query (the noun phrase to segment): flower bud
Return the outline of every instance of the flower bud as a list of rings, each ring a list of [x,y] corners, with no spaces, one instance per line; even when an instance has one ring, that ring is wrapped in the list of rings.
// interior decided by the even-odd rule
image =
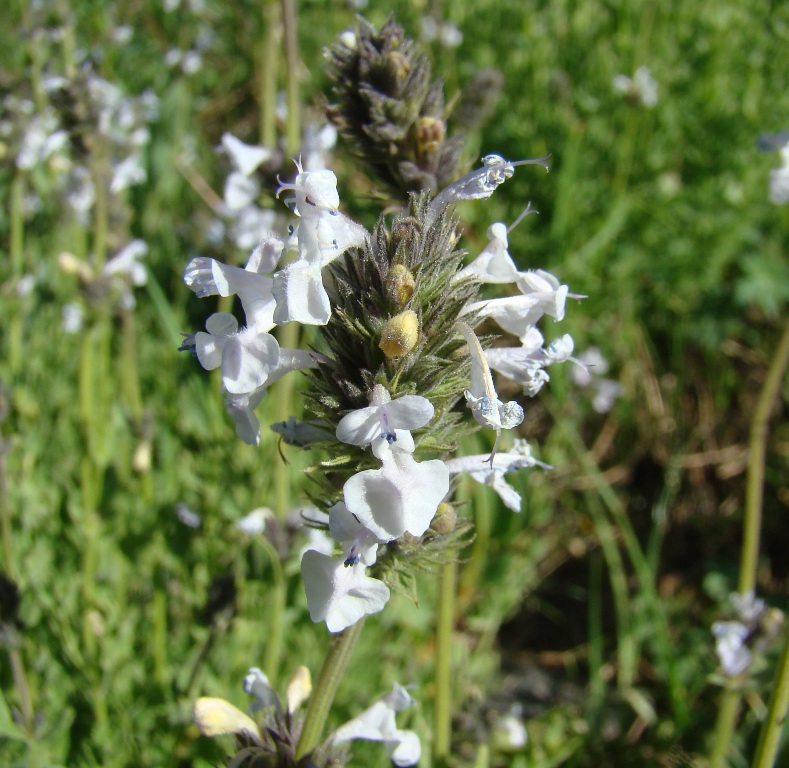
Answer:
[[[415,289],[415,278],[408,268],[401,264],[396,264],[391,269],[386,279],[386,291],[388,299],[399,306],[403,307],[413,294]]]
[[[398,358],[404,356],[413,349],[417,342],[419,334],[419,321],[415,312],[411,310],[405,311],[388,320],[383,329],[379,346],[388,358]]]
[[[454,530],[457,524],[457,513],[454,506],[446,502],[441,502],[438,506],[436,513],[431,523],[431,529],[439,535],[448,535]]]
[[[443,142],[446,130],[443,120],[427,116],[419,118],[413,126],[413,134],[415,151],[418,165],[423,169],[433,167],[436,163],[439,150]]]
[[[409,59],[402,53],[398,51],[391,51],[385,56],[384,63],[389,95],[396,97],[399,96],[402,90],[402,86],[411,69],[411,65]]]

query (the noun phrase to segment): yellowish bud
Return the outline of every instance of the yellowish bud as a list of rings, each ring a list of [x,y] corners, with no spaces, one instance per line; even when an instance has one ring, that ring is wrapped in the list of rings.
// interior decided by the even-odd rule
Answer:
[[[413,126],[414,143],[418,166],[425,168],[433,165],[437,159],[437,155],[445,136],[445,125],[442,120],[431,117],[420,117]]]
[[[312,685],[310,672],[308,668],[304,666],[298,666],[294,672],[287,686],[286,694],[288,710],[292,715],[309,696],[312,690]]]
[[[441,502],[438,506],[436,513],[431,523],[431,529],[440,535],[446,535],[452,532],[455,528],[457,524],[457,513],[454,506],[446,502]]]
[[[419,334],[419,321],[416,313],[410,310],[405,311],[388,320],[383,329],[379,346],[388,358],[397,358],[402,357],[412,350],[417,342]]]
[[[225,700],[211,697],[201,697],[195,703],[193,709],[193,717],[202,734],[206,736],[213,737],[224,735],[234,735],[247,736],[259,744],[261,740],[260,732],[256,723],[247,715]]]
[[[386,280],[386,290],[388,298],[393,302],[401,306],[405,305],[414,292],[416,283],[413,275],[403,264],[396,264],[390,270]]]

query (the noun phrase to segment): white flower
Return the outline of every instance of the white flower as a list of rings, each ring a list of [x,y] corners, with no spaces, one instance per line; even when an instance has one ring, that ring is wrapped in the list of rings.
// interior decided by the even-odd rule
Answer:
[[[145,284],[147,279],[147,273],[144,265],[140,260],[148,253],[148,245],[143,241],[138,239],[132,241],[128,244],[103,266],[103,274],[111,276],[127,276],[131,279],[132,285],[141,286]]]
[[[113,174],[110,186],[110,190],[114,195],[129,187],[145,182],[147,178],[147,174],[145,169],[142,164],[142,159],[139,154],[133,153],[116,165],[113,170]]]
[[[658,102],[658,84],[648,67],[642,66],[637,69],[632,78],[621,74],[615,75],[612,81],[612,87],[615,92],[629,97],[647,108],[654,108]]]
[[[452,281],[472,276],[484,283],[505,283],[514,282],[518,277],[518,270],[508,252],[508,231],[505,224],[499,222],[491,225],[488,230],[489,243],[483,251],[469,264],[456,275]]]
[[[248,395],[264,384],[279,363],[279,345],[273,336],[253,325],[239,331],[236,319],[228,313],[215,313],[206,320],[206,332],[197,332],[194,337],[196,356],[206,371],[221,367],[223,385],[226,391],[232,395]]]
[[[338,212],[339,204],[339,195],[337,191],[337,177],[332,171],[324,169],[305,171],[300,161],[296,161],[297,175],[293,183],[280,182],[276,194],[278,198],[283,191],[289,191],[294,194],[284,198],[284,202],[299,216],[305,218],[318,218],[324,213],[334,214]]]
[[[308,123],[304,129],[304,135],[302,143],[302,161],[305,171],[318,170],[327,166],[329,157],[329,151],[335,146],[338,134],[336,127],[330,123],[318,128],[314,123]]]
[[[249,536],[260,535],[265,531],[267,521],[274,518],[274,512],[269,508],[265,507],[261,507],[253,510],[242,518],[236,521],[235,525],[237,529]]]
[[[413,430],[424,426],[433,418],[434,408],[428,399],[415,395],[406,395],[393,400],[387,390],[381,384],[375,384],[370,400],[371,405],[351,412],[341,419],[336,430],[337,440],[354,445],[367,445],[377,437],[382,437],[391,443],[396,440],[395,430]]]
[[[503,183],[514,175],[514,167],[530,164],[538,164],[542,166],[548,171],[547,158],[529,159],[518,161],[508,161],[496,154],[490,154],[482,158],[483,167],[470,172],[440,192],[433,200],[430,205],[430,210],[434,217],[450,204],[464,200],[486,199]]]
[[[262,265],[257,255],[264,246],[274,248],[277,239],[272,237],[259,248],[254,251],[246,269],[227,265],[214,259],[199,257],[193,259],[188,263],[184,275],[184,282],[201,298],[212,295],[228,296],[239,295],[248,326],[257,326],[259,330],[267,331],[274,327],[275,298],[272,291],[273,285],[272,278],[254,271],[254,267]]]
[[[434,517],[436,510],[449,488],[449,473],[443,461],[437,460],[417,462],[411,454],[414,449],[413,439],[407,431],[396,430],[397,441],[390,445],[385,438],[376,438],[372,444],[373,452],[383,465],[381,469],[361,471],[346,481],[343,489],[345,504],[352,514],[381,541],[390,541],[398,538],[407,532],[415,536],[424,534]]]
[[[414,732],[396,729],[395,713],[412,706],[416,703],[403,687],[395,683],[392,691],[361,714],[337,729],[330,738],[333,743],[337,744],[356,739],[361,739],[382,742],[387,754],[396,766],[403,768],[417,764],[421,755],[421,747],[418,736]]]
[[[67,303],[62,308],[62,328],[65,333],[72,334],[76,334],[82,329],[84,321],[84,309],[80,304],[74,303]]]
[[[16,166],[23,170],[29,170],[43,162],[66,146],[68,139],[68,132],[58,128],[58,120],[53,110],[48,110],[35,117],[26,128],[16,161]]]
[[[745,671],[750,665],[752,661],[752,656],[745,643],[750,631],[745,625],[737,621],[721,621],[713,623],[712,632],[716,639],[716,652],[722,671],[726,676],[734,677]]]
[[[260,189],[258,182],[254,179],[248,177],[242,173],[235,171],[229,174],[225,182],[223,199],[228,212],[232,215],[248,207],[257,199]]]
[[[502,429],[512,429],[523,421],[524,416],[522,407],[515,401],[504,403],[500,401],[494,387],[491,372],[483,350],[476,336],[470,327],[462,322],[457,322],[454,328],[466,339],[471,359],[471,379],[469,388],[464,394],[475,418],[479,424],[496,430],[496,440],[489,459],[491,465],[496,452]]]
[[[265,147],[246,144],[227,131],[221,138],[222,147],[227,153],[237,171],[245,176],[249,176],[264,162],[270,159],[273,155],[272,150]]]
[[[200,515],[192,510],[183,502],[179,502],[176,506],[176,516],[180,522],[190,528],[195,529],[199,528],[202,523],[202,519]]]
[[[745,593],[732,593],[730,596],[731,603],[739,619],[743,622],[749,625],[754,625],[759,619],[765,609],[765,604],[764,600],[756,598],[753,589]]]
[[[390,597],[389,590],[384,583],[365,574],[365,566],[361,563],[351,566],[345,566],[342,559],[335,559],[314,550],[309,550],[302,556],[301,567],[310,616],[313,622],[325,621],[329,631],[333,633],[340,632],[355,623],[364,616],[381,611]]]
[[[270,372],[265,383],[249,393],[233,394],[228,394],[225,399],[226,407],[235,424],[237,436],[245,443],[255,445],[259,443],[260,424],[254,412],[267,393],[267,388],[278,379],[290,372],[296,370],[317,367],[321,356],[317,353],[297,349],[279,348],[279,361],[275,369]]]
[[[345,556],[344,565],[350,566],[360,562],[369,567],[375,564],[377,555],[378,540],[372,532],[360,523],[343,502],[338,502],[329,511],[329,528],[332,538],[339,542],[342,547]]]
[[[524,337],[522,347],[494,347],[484,351],[489,367],[520,384],[525,394],[533,397],[550,378],[544,368],[556,363],[574,360],[571,356],[574,346],[572,338],[568,333],[543,348],[541,345],[543,341],[542,335],[535,328],[531,328]]]
[[[248,250],[257,246],[260,241],[268,236],[270,231],[276,223],[277,215],[272,209],[264,209],[254,205],[248,205],[239,211],[235,216],[231,229],[231,235],[237,247],[243,250]]]
[[[281,183],[276,194],[286,191],[294,192],[284,200],[302,220],[293,230],[300,257],[275,274],[273,290],[277,305],[274,319],[277,324],[284,324],[293,320],[307,324],[326,325],[331,313],[329,298],[323,285],[321,272],[324,267],[351,247],[361,246],[368,236],[364,228],[338,212],[339,198],[336,187],[336,176],[329,170],[304,171],[297,161],[298,174],[294,183]]]
[[[444,461],[451,475],[463,472],[468,473],[477,482],[491,486],[508,508],[515,512],[520,512],[522,500],[519,494],[505,481],[505,475],[518,469],[539,466],[545,469],[552,469],[552,467],[532,457],[530,445],[524,440],[516,439],[511,450],[503,453],[497,453],[488,467],[483,465],[488,462],[489,457],[482,455],[475,455],[451,459]]]
[[[779,168],[772,170],[769,177],[769,200],[775,204],[784,204],[789,202],[789,140],[780,149],[782,164]]]

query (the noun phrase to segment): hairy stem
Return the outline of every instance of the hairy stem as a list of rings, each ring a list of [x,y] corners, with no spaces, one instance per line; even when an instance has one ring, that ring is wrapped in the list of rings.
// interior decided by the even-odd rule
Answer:
[[[326,656],[315,687],[311,695],[306,717],[296,751],[297,761],[308,754],[318,746],[332,704],[338,687],[348,666],[351,656],[364,624],[363,618],[333,639]]]

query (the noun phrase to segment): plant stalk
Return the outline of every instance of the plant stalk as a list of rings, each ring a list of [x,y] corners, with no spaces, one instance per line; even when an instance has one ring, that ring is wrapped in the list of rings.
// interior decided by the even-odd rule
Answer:
[[[778,667],[775,685],[770,699],[767,718],[762,726],[752,768],[771,768],[775,763],[783,729],[789,708],[789,634],[787,637]]]
[[[284,32],[286,67],[286,96],[287,110],[286,150],[289,156],[295,156],[301,146],[300,104],[298,71],[299,67],[297,23],[296,0],[282,0],[282,16],[284,28]]]
[[[311,694],[304,724],[296,751],[296,759],[299,760],[311,752],[318,746],[328,715],[339,685],[348,666],[351,656],[364,624],[363,618],[334,638],[329,648],[316,684]]]
[[[451,744],[452,692],[452,641],[454,628],[457,575],[457,564],[452,562],[443,564],[440,571],[436,639],[436,661],[435,684],[436,688],[434,714],[433,764],[438,768],[445,766],[450,756]]]
[[[783,377],[789,363],[789,323],[787,323],[770,367],[755,410],[750,432],[746,487],[743,540],[738,590],[742,595],[755,589],[762,516],[763,492],[766,450],[770,412],[779,394]]]

